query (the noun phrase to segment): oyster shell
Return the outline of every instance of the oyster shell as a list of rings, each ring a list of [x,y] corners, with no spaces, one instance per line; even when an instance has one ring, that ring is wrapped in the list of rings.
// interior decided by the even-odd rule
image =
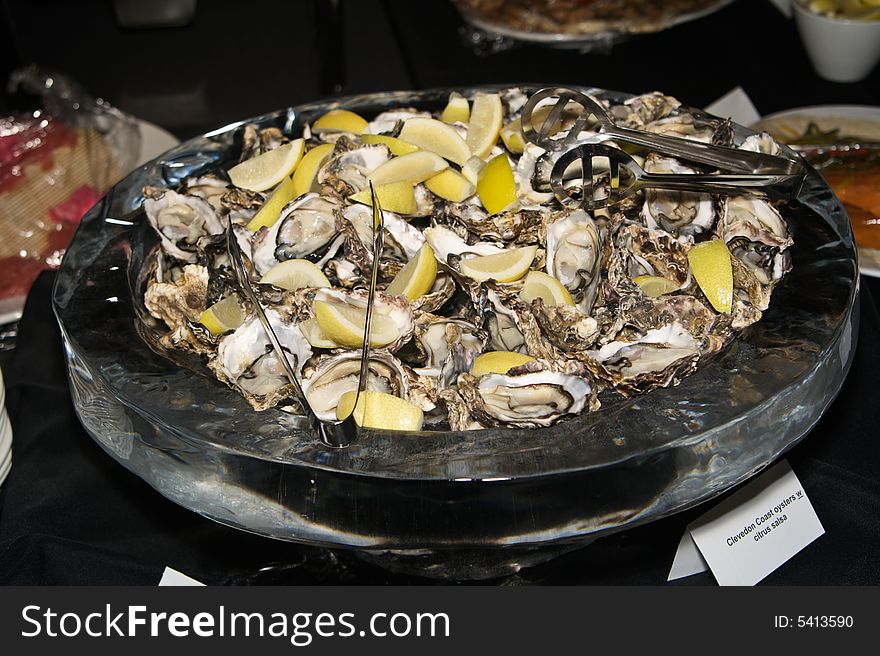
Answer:
[[[459,373],[469,372],[474,360],[485,349],[487,341],[487,334],[475,325],[465,320],[445,318],[427,313],[417,313],[415,321],[415,343],[424,361],[424,366],[416,370],[418,374],[438,378],[441,388],[449,387],[454,383]]]
[[[302,387],[307,400],[318,418],[331,421],[336,419],[336,407],[341,396],[346,392],[358,389],[361,360],[361,350],[355,350],[321,357],[307,366],[303,373]],[[429,400],[425,384],[418,381],[412,370],[386,351],[371,348],[368,363],[368,371],[365,382],[365,389],[391,394],[415,403],[424,410],[432,410],[435,404]]]
[[[209,366],[221,380],[240,391],[256,410],[262,410],[275,405],[290,394],[290,386],[283,365],[271,344],[264,328],[256,316],[252,314],[234,331],[220,340],[215,358],[209,362]],[[292,367],[298,373],[312,354],[312,350],[298,326],[283,319],[278,312],[271,308],[266,310],[266,316],[282,347],[287,353]]]
[[[677,237],[692,237],[710,229],[716,219],[712,195],[687,192],[648,190],[645,194],[645,200],[641,214],[647,227],[653,229],[661,229]],[[646,160],[644,167],[648,173],[677,174],[690,174],[695,173],[694,169],[685,166],[676,160],[651,154]]]
[[[700,356],[699,343],[684,326],[676,321],[660,328],[649,330],[642,336],[630,341],[612,341],[596,350],[586,352],[586,358],[578,357],[595,376],[605,381],[623,396],[677,383],[682,377],[693,371]]]
[[[339,140],[333,154],[318,172],[317,180],[319,184],[323,185],[339,198],[346,198],[368,187],[368,174],[390,159],[391,154],[388,148],[381,144],[364,145],[352,148],[347,140]]]
[[[197,260],[197,246],[200,239],[207,236],[222,233],[224,228],[211,204],[201,197],[182,194],[171,190],[149,187],[144,190],[144,209],[150,223],[159,235],[164,251],[170,255],[183,261],[193,263]]]
[[[588,378],[554,371],[545,371],[515,375],[489,374],[476,378],[465,373],[458,377],[458,393],[467,405],[471,417],[483,427],[502,426],[529,428],[548,426],[564,416],[577,414],[587,407],[594,393],[592,384]]]
[[[599,288],[602,253],[602,242],[596,222],[583,210],[573,210],[559,213],[547,228],[546,272],[562,283],[568,289],[579,308],[588,315],[592,312]]]
[[[280,261],[303,258],[315,260],[325,253],[328,247],[337,235],[336,216],[337,204],[332,200],[314,193],[308,193],[290,202],[283,208],[277,221],[270,227],[261,228],[254,237],[252,256],[254,265],[258,273],[264,274]]]

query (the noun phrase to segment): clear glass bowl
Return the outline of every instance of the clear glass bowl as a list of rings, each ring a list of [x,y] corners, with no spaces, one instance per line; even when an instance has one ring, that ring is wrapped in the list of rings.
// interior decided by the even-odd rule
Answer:
[[[159,242],[140,209],[143,185],[171,184],[188,175],[233,163],[238,153],[235,124],[182,144],[124,178],[84,219],[65,258],[54,289],[54,308],[63,333],[74,405],[85,428],[111,456],[173,501],[224,524],[282,540],[357,549],[390,567],[417,569],[423,574],[477,578],[501,574],[606,533],[666,516],[704,501],[753,475],[802,438],[834,399],[846,375],[857,339],[858,280],[856,254],[847,216],[823,180],[812,168],[800,197],[785,209],[794,237],[792,271],[777,288],[765,317],[678,386],[627,399],[605,393],[601,410],[540,430],[517,429],[409,434],[371,432],[346,449],[326,449],[300,418],[277,410],[255,413],[242,397],[213,378],[200,359],[162,349],[157,340],[163,329],[143,308],[144,267]],[[367,116],[400,104],[435,110],[446,104],[448,89],[359,96],[300,106],[248,120],[298,135],[304,123],[333,107],[344,106]],[[622,100],[623,94],[585,88],[589,92]],[[750,133],[737,126],[738,140]]]

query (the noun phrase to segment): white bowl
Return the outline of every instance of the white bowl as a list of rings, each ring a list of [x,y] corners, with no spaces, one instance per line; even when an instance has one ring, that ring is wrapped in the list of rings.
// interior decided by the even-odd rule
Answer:
[[[840,18],[830,18],[811,11],[795,0],[793,4],[796,23],[808,55],[817,73],[824,79],[839,82],[853,82],[865,79],[880,58],[880,20],[856,20]]]

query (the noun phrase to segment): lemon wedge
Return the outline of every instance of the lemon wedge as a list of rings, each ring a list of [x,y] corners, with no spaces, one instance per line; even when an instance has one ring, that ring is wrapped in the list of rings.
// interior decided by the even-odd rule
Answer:
[[[366,309],[330,301],[314,300],[312,306],[316,321],[318,326],[326,337],[339,345],[354,348],[363,346],[363,337],[366,318]],[[399,338],[400,334],[392,318],[374,313],[372,317],[371,333],[369,339],[371,347],[380,347],[388,345]]]
[[[516,352],[506,351],[492,351],[483,353],[475,358],[470,371],[471,375],[477,377],[491,373],[506,374],[511,368],[516,367],[535,360],[534,357]]]
[[[434,252],[430,245],[425,243],[420,249],[414,258],[407,263],[397,274],[386,289],[387,294],[404,296],[412,302],[430,291],[436,279],[437,271],[437,264]]]
[[[479,157],[473,156],[461,167],[461,172],[464,177],[475,186],[478,184],[479,176],[486,165],[485,161]]]
[[[680,289],[680,285],[676,282],[662,277],[647,275],[634,277],[632,281],[637,284],[645,295],[651,298],[656,298]]]
[[[453,127],[441,121],[431,118],[415,117],[406,121],[400,131],[399,138],[404,141],[415,145],[422,149],[436,153],[442,157],[457,164],[462,165],[471,156],[471,152],[465,141]]]
[[[315,181],[319,170],[329,158],[332,153],[334,146],[333,144],[321,144],[305,153],[301,161],[294,172],[292,178],[294,189],[294,198],[298,197],[311,191],[317,191]]]
[[[448,167],[448,163],[436,153],[425,150],[421,150],[393,158],[381,165],[369,174],[368,178],[375,186],[404,181],[414,185],[422,182]]]
[[[315,130],[330,130],[347,132],[357,134],[363,133],[368,128],[368,122],[362,117],[355,113],[348,110],[340,109],[331,110],[324,114],[315,121],[311,127]]]
[[[293,291],[302,288],[326,288],[331,286],[329,281],[320,268],[310,261],[302,259],[292,259],[277,263],[261,278],[260,283],[273,285],[280,288]]]
[[[229,169],[228,173],[231,181],[235,186],[258,192],[270,189],[292,174],[303,155],[304,147],[304,140],[300,138],[257,156],[249,159]]]
[[[519,248],[509,249],[499,253],[463,259],[460,263],[460,272],[474,280],[483,281],[493,279],[499,282],[510,282],[521,279],[528,271],[537,253],[537,246],[528,246]]]
[[[386,430],[405,431],[420,431],[424,421],[423,411],[417,406],[410,402],[393,395],[377,391],[365,390],[358,395],[357,390],[350,390],[342,395],[339,400],[336,411],[337,419],[341,420],[346,418],[353,413],[355,422],[362,427]],[[357,397],[357,407],[353,406]]]
[[[524,138],[522,134],[521,123],[521,119],[516,119],[505,126],[501,129],[500,136],[508,151],[514,154],[520,155],[524,152],[525,144]]]
[[[454,202],[462,202],[471,196],[475,191],[475,185],[460,173],[451,168],[449,168],[427,179],[425,182],[426,187],[434,194],[446,200]]]
[[[575,305],[574,300],[566,287],[556,278],[546,273],[539,271],[529,271],[526,276],[520,298],[529,303],[536,298],[540,298],[546,306]]]
[[[416,213],[417,207],[413,184],[405,181],[374,185],[375,192],[380,205],[383,210],[406,215]],[[370,189],[367,188],[349,197],[352,200],[372,207],[372,197]]]
[[[502,127],[503,112],[502,103],[499,95],[478,93],[474,98],[469,122],[466,142],[471,154],[483,158],[489,154],[497,141]]]
[[[476,187],[480,200],[484,207],[491,215],[503,210],[516,200],[516,186],[513,174],[507,155],[501,154],[489,161],[484,168],[480,171]]]
[[[265,226],[271,226],[278,220],[281,211],[285,205],[297,196],[292,178],[285,177],[256,214],[247,225],[248,229],[254,232]]]
[[[456,92],[452,92],[449,97],[448,103],[441,114],[440,120],[445,123],[467,123],[470,116],[470,109],[468,101],[464,96]]]
[[[321,348],[328,349],[339,348],[341,345],[328,338],[321,329],[314,317],[298,323],[299,328],[307,342],[314,348]]]
[[[219,301],[201,313],[199,317],[199,322],[203,325],[215,336],[234,330],[240,326],[244,319],[244,314],[237,298],[233,296],[229,296]]]
[[[403,155],[417,151],[419,147],[415,145],[398,138],[384,135],[363,134],[361,139],[364,144],[372,145],[376,144],[385,145],[390,151],[394,155],[398,156]]]
[[[688,260],[695,279],[711,304],[719,313],[730,313],[732,308],[733,282],[731,258],[730,253],[725,243],[719,240],[712,240],[694,245],[688,253]]]

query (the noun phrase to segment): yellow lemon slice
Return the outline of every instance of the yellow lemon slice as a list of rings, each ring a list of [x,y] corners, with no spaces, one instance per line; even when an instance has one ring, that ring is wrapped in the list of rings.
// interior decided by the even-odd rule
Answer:
[[[363,336],[366,319],[366,309],[354,307],[343,303],[315,300],[312,307],[318,326],[327,338],[343,346],[354,348],[363,346]],[[388,317],[374,312],[372,318],[370,341],[370,347],[380,347],[388,345],[399,338],[400,334],[393,320]]]
[[[637,284],[645,295],[651,298],[655,298],[679,290],[680,286],[677,282],[661,277],[648,275],[644,275],[633,278],[633,282]]]
[[[284,179],[272,193],[265,203],[247,225],[248,229],[254,232],[265,226],[271,226],[277,221],[284,206],[298,195],[295,190],[295,185],[292,179],[285,177]]]
[[[340,109],[328,111],[313,123],[312,128],[316,130],[331,130],[347,132],[357,134],[363,133],[368,128],[368,122],[362,117],[355,113],[348,110]]]
[[[420,431],[424,421],[423,411],[417,406],[410,402],[393,395],[377,391],[365,390],[358,395],[357,390],[350,390],[342,395],[339,400],[335,414],[340,421],[353,413],[354,419],[359,426],[377,429],[403,431]],[[357,397],[357,407],[353,406]]]
[[[453,127],[436,119],[417,117],[409,119],[405,122],[399,134],[399,138],[404,141],[415,145],[422,149],[436,153],[442,157],[455,163],[461,165],[471,156],[471,152],[465,141]]]
[[[688,253],[688,260],[695,279],[711,304],[719,313],[730,313],[732,308],[733,282],[731,258],[730,253],[725,243],[719,240],[712,240],[694,245]]]
[[[231,168],[228,172],[230,179],[235,186],[257,192],[264,191],[273,187],[292,174],[303,155],[304,147],[304,140],[300,138],[245,161]]]
[[[321,329],[314,316],[298,324],[299,328],[306,340],[312,347],[328,349],[339,348],[341,345],[328,338]]]
[[[468,159],[468,161],[461,167],[461,172],[464,177],[476,187],[478,183],[480,174],[486,165],[486,162],[480,158],[475,156]]]
[[[460,173],[451,168],[449,168],[427,179],[425,182],[426,187],[434,194],[446,200],[454,202],[462,202],[471,196],[475,191],[475,185]]]
[[[425,243],[420,249],[414,258],[403,267],[394,278],[386,289],[387,294],[404,296],[412,302],[430,291],[436,279],[437,271],[437,264],[434,252],[430,245]]]
[[[502,127],[503,109],[499,94],[483,94],[479,93],[474,97],[468,129],[466,142],[471,154],[483,158],[489,154],[497,141]]]
[[[219,301],[201,313],[198,321],[203,325],[215,336],[234,330],[240,326],[244,319],[244,314],[237,298],[233,296],[229,296]]]
[[[491,215],[503,210],[516,200],[516,184],[508,158],[505,154],[501,154],[489,161],[479,174],[476,187],[479,198],[484,207]]]
[[[260,283],[273,285],[280,288],[293,291],[302,288],[325,288],[331,286],[329,281],[320,268],[310,261],[302,259],[292,259],[277,263],[261,278]]]
[[[406,215],[416,213],[417,207],[413,184],[405,181],[374,185],[375,192],[382,210]],[[372,207],[372,196],[369,187],[349,197],[352,200]]]
[[[462,260],[460,264],[460,272],[474,280],[483,281],[493,279],[499,282],[510,282],[521,279],[528,271],[537,253],[537,246],[528,246],[519,248],[510,249],[492,255],[478,256]]]
[[[445,123],[467,123],[470,116],[470,109],[468,101],[464,96],[456,92],[452,92],[449,97],[448,103],[441,114],[440,120]]]
[[[332,153],[334,146],[333,144],[323,144],[315,147],[304,154],[301,161],[294,172],[292,177],[294,198],[298,197],[311,191],[317,191],[315,181],[319,170],[329,158]]]
[[[511,368],[519,366],[536,359],[531,356],[512,351],[491,351],[482,354],[476,357],[472,365],[470,373],[476,377],[491,373],[506,374]]]
[[[539,271],[529,271],[526,276],[520,298],[529,303],[536,298],[541,298],[545,306],[571,305],[575,304],[571,295],[558,279],[546,273]]]
[[[414,185],[424,181],[448,167],[448,163],[436,153],[424,150],[411,153],[393,158],[376,168],[368,177],[375,185],[379,185],[405,181]]]
[[[364,134],[361,138],[362,142],[369,145],[378,144],[385,145],[390,150],[392,154],[398,156],[403,155],[417,151],[419,147],[413,144],[406,142],[399,138],[383,135]]]
[[[524,138],[522,134],[521,123],[521,119],[516,119],[505,126],[501,129],[500,136],[508,151],[514,154],[520,155],[524,152],[525,144]]]

